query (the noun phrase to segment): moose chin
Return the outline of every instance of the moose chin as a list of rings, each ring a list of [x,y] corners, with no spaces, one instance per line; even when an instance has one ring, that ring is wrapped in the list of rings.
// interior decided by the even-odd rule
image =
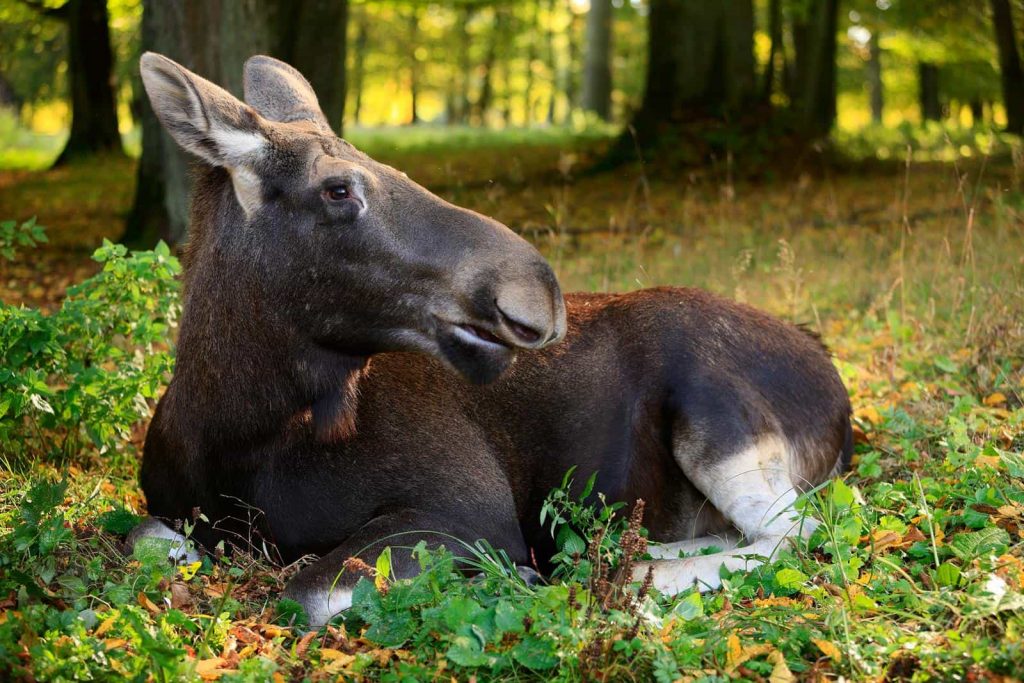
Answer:
[[[356,577],[341,568],[350,556],[373,560],[385,546],[445,545],[458,556],[461,540],[485,539],[521,566],[553,554],[553,542],[538,521],[542,501],[570,467],[613,501],[645,500],[652,559],[635,569],[642,577],[653,564],[654,586],[664,592],[718,587],[720,567],[737,570],[765,560],[815,525],[793,509],[799,495],[848,467],[852,447],[848,396],[825,348],[812,335],[751,308],[693,289],[661,288],[620,295],[562,294],[552,269],[530,244],[493,219],[452,205],[334,135],[304,77],[285,63],[260,55],[245,64],[244,102],[165,57],[147,52],[141,59],[142,78],[154,110],[171,137],[198,158],[175,375],[159,404],[147,435],[141,477],[151,517],[134,534],[173,537],[176,557],[185,549],[170,527],[202,510],[193,538],[208,549],[223,540],[238,547],[275,548],[281,562],[320,556],[291,580],[286,593],[303,605],[315,626],[349,606]],[[391,562],[396,577],[409,577],[419,570],[409,551],[395,549]],[[715,554],[680,557],[710,545],[723,549]]]

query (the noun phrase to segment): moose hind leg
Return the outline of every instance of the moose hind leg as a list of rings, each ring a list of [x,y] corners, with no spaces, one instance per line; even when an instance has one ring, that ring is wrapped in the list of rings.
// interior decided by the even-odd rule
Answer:
[[[719,573],[722,566],[731,571],[754,567],[773,557],[776,552],[787,547],[787,539],[798,534],[809,535],[817,522],[804,518],[793,508],[799,494],[793,482],[792,466],[793,454],[788,443],[778,435],[762,435],[730,457],[715,461],[702,454],[677,452],[677,459],[684,473],[707,498],[710,503],[743,535],[746,545],[707,555],[680,559],[659,559],[636,566],[634,577],[639,580],[646,574],[649,565],[653,567],[654,586],[664,593],[677,593],[696,585],[703,590],[712,590],[721,586]]]
[[[708,548],[717,548],[724,551],[736,548],[742,540],[738,533],[729,531],[719,534],[685,540],[666,543],[651,543],[648,548],[648,554],[655,559],[669,559],[678,558],[681,554],[688,555],[696,554]]]

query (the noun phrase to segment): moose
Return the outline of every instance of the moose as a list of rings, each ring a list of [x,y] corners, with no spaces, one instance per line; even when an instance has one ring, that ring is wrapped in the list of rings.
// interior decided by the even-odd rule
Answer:
[[[317,555],[284,589],[319,626],[350,605],[356,576],[342,568],[350,556],[373,560],[387,545],[444,544],[457,556],[464,551],[450,539],[486,540],[524,568],[554,553],[554,543],[538,519],[544,499],[573,465],[581,479],[596,473],[596,489],[614,501],[645,500],[651,558],[636,569],[664,593],[720,587],[720,567],[735,571],[764,561],[815,524],[793,508],[800,495],[848,467],[852,446],[849,398],[826,349],[813,334],[756,310],[697,289],[660,287],[627,294],[562,294],[552,268],[530,244],[501,223],[444,201],[389,166],[376,162],[333,133],[307,80],[291,66],[267,56],[253,56],[244,66],[244,102],[160,54],[141,57],[141,75],[154,111],[170,135],[197,159],[175,372],[147,431],[140,478],[150,516],[133,537],[171,537],[183,549],[180,523],[203,513],[192,534],[199,544],[275,549],[281,562]],[[393,553],[392,572],[401,579],[419,571],[410,550]],[[690,555],[712,544],[719,552]]]

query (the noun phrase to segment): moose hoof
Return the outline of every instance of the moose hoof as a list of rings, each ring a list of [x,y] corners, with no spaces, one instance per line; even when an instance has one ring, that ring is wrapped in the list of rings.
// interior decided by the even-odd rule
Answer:
[[[543,577],[536,571],[530,567],[523,565],[517,565],[517,573],[527,586],[534,587],[543,583]]]
[[[163,522],[155,518],[147,517],[134,529],[129,534],[127,540],[128,546],[133,550],[142,539],[152,539],[169,540],[168,559],[177,564],[189,564],[199,561],[199,556],[192,548],[190,541],[184,536],[176,532]]]

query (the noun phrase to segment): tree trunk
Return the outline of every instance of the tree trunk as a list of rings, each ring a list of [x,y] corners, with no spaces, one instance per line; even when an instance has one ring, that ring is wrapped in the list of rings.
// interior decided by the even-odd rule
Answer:
[[[612,85],[610,64],[612,7],[611,0],[591,0],[590,7],[586,21],[586,52],[584,70],[582,105],[585,110],[593,112],[604,120],[609,120],[611,111],[611,89]]]
[[[142,153],[136,173],[136,188],[132,208],[127,220],[122,242],[133,248],[150,248],[162,239],[170,243],[174,243],[173,235],[175,230],[184,231],[184,227],[172,226],[170,212],[166,203],[163,144],[169,141],[154,113],[145,93],[140,92],[138,99],[139,115],[142,131]],[[159,41],[158,33],[163,27],[159,12],[152,9],[151,2],[161,2],[161,0],[144,0],[141,24],[141,44],[145,50],[155,48]]]
[[[939,94],[939,69],[934,63],[920,62],[919,67],[919,99],[922,121],[938,121],[942,119],[942,107]]]
[[[805,15],[793,23],[793,38],[795,50],[795,78],[792,104],[798,130],[802,131],[807,137],[820,137],[828,134],[835,119],[836,111],[836,36],[838,21],[838,0],[811,0]]]
[[[499,6],[494,9],[495,17],[494,23],[489,40],[482,69],[482,81],[480,91],[474,106],[476,118],[480,125],[484,124],[487,111],[490,107],[493,94],[493,75],[499,42],[501,41],[505,23],[505,10]],[[507,74],[507,63],[505,66]]]
[[[579,20],[578,15],[570,10],[570,21],[568,29],[567,63],[565,69],[564,93],[567,107],[566,118],[571,120],[573,112],[577,104],[577,82],[576,77],[579,58],[579,42],[577,38]]]
[[[536,38],[538,27],[539,7],[538,3],[532,3],[533,13],[527,23],[527,36],[529,41],[525,65],[525,75],[526,83],[523,96],[524,104],[524,126],[529,127],[533,120],[533,110],[534,64],[537,58],[537,49]]]
[[[113,65],[106,0],[70,0],[63,9],[68,28],[68,68],[72,118],[70,136],[54,165],[61,165],[74,158],[102,152],[122,153],[122,148],[118,125],[112,69]]]
[[[665,129],[677,128],[686,120],[697,118],[725,120],[742,110],[743,105],[755,97],[753,46],[753,5],[751,0],[721,0],[714,2],[699,0],[651,0],[648,19],[649,27],[648,68],[644,98],[633,124],[638,141],[642,146],[652,145]]]
[[[880,125],[883,120],[884,98],[884,91],[882,78],[881,51],[877,30],[872,35],[868,44],[869,56],[867,67],[867,77],[869,89],[870,108],[873,122]]]
[[[769,0],[769,30],[770,50],[765,68],[762,93],[762,99],[766,102],[770,102],[775,87],[776,69],[775,63],[778,55],[782,52],[782,0]]]
[[[268,53],[290,62],[312,81],[325,114],[340,130],[344,108],[344,63],[346,2],[342,0],[279,0],[280,5],[262,0],[143,0],[142,50],[158,51],[241,98],[244,61],[253,54]],[[139,165],[135,200],[123,240],[142,246],[151,246],[157,238],[176,246],[186,239],[188,223],[189,169],[193,159],[183,152],[160,126],[147,99],[142,99],[143,154]]]
[[[408,35],[407,40],[409,80],[411,104],[410,125],[414,125],[420,121],[418,110],[419,66],[415,51],[415,47],[418,40],[418,33],[419,11],[414,5],[407,19],[408,23]]]
[[[298,69],[309,81],[317,95],[321,109],[337,133],[342,134],[346,92],[345,70],[348,4],[346,0],[277,0],[267,18],[271,22],[265,30],[270,34],[271,54]],[[242,5],[254,0],[241,0]],[[256,54],[258,50],[252,49],[249,54]]]
[[[468,26],[474,13],[474,8],[466,4],[460,9],[459,20],[459,57],[457,75],[459,87],[454,102],[452,123],[465,124],[468,118],[470,109],[470,85],[472,78],[472,64],[470,52],[471,44],[471,36],[468,30]]]
[[[1024,134],[1024,76],[1016,43],[1015,30],[1009,0],[991,0],[1000,67],[1000,71],[1004,103],[1007,115],[1007,129],[1013,133]]]
[[[548,0],[547,7],[547,58],[550,76],[550,95],[547,108],[546,121],[548,125],[553,125],[555,118],[556,103],[559,86],[559,68],[555,44],[554,21],[556,6],[555,0]]]
[[[970,101],[969,105],[972,116],[972,126],[978,126],[984,123],[984,104],[982,100],[975,98]]]
[[[208,0],[200,3],[187,0],[143,0],[143,18],[142,49],[161,53],[241,97],[244,61],[253,54],[271,51],[272,41],[267,14],[268,5],[254,0]],[[147,99],[143,104],[143,157],[139,165],[136,198],[124,240],[149,246],[155,236],[173,245],[183,243],[187,234],[190,184],[189,169],[193,159],[180,149],[158,123]]]
[[[358,126],[361,114],[365,72],[365,56],[368,40],[368,23],[365,9],[360,13],[354,49],[353,80],[353,87],[355,91],[354,110],[352,114],[352,123]]]
[[[12,111],[19,112],[23,103],[8,79],[0,72],[0,107],[11,109]]]

